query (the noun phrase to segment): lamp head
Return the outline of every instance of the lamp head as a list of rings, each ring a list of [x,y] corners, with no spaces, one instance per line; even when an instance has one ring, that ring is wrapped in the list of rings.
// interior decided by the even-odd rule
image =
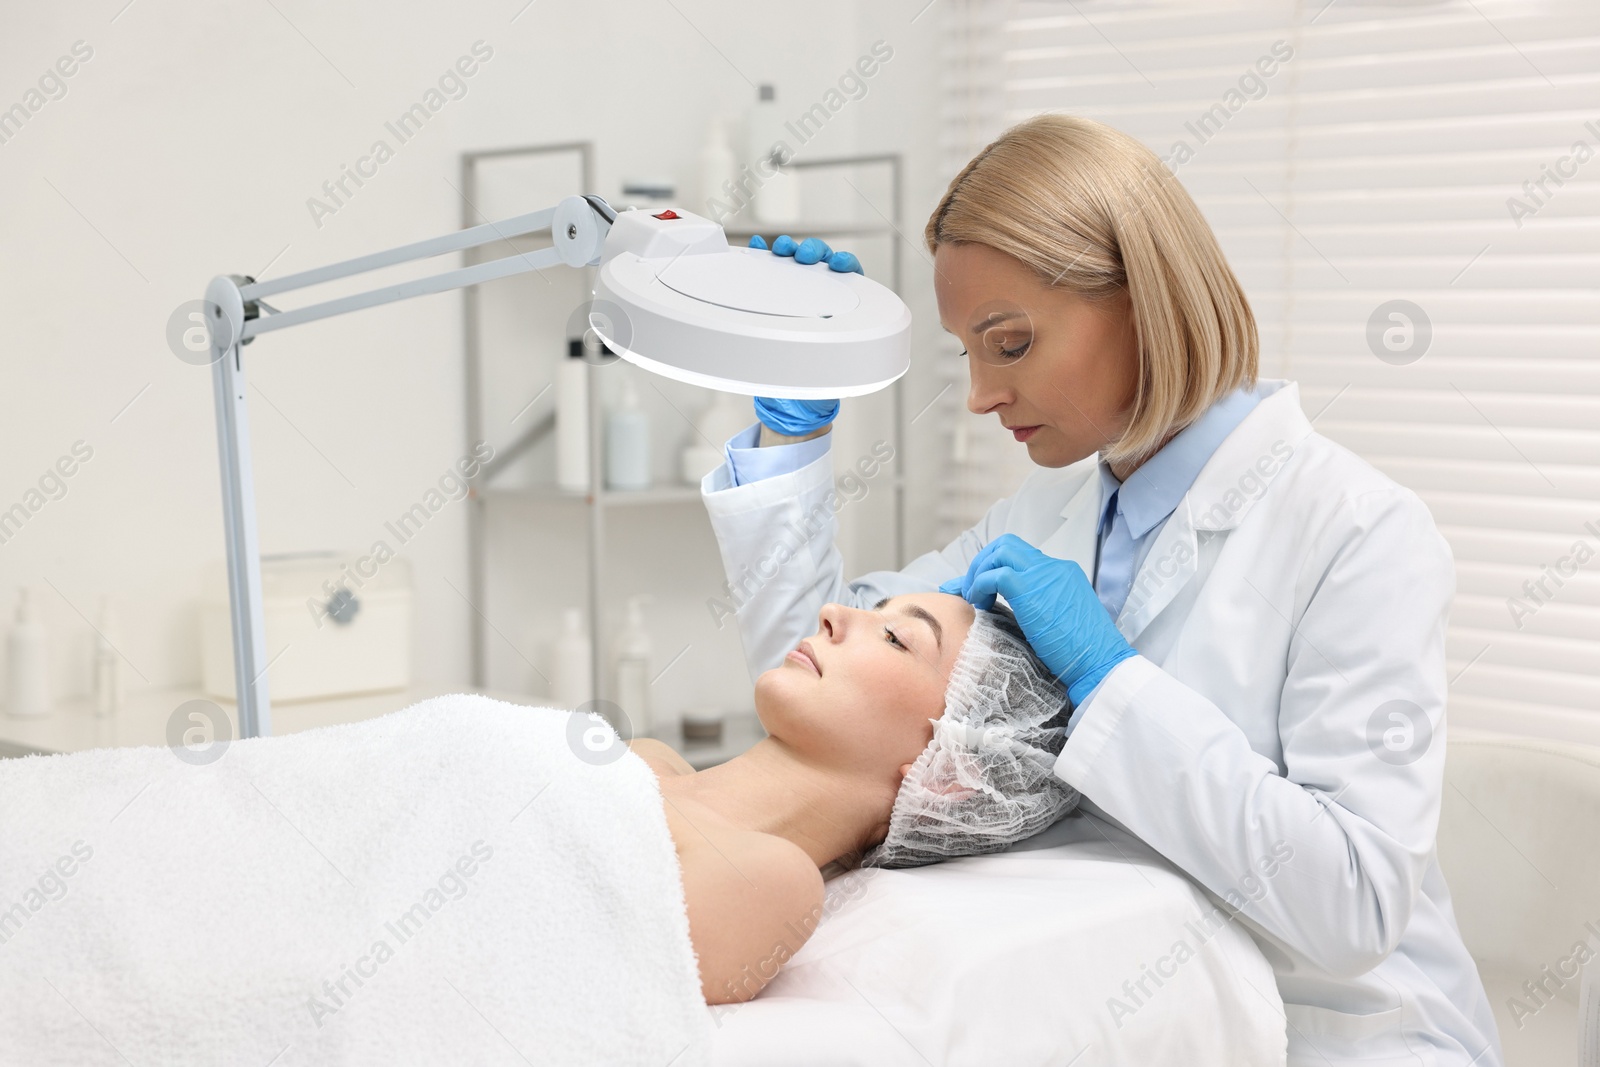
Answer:
[[[834,272],[824,262],[805,266],[761,249],[731,248],[720,225],[696,215],[674,209],[655,212],[641,210],[618,212],[603,243],[588,323],[608,349],[639,366],[676,380],[733,393],[795,399],[821,399],[865,395],[890,385],[908,370],[910,311],[892,290],[859,274]]]

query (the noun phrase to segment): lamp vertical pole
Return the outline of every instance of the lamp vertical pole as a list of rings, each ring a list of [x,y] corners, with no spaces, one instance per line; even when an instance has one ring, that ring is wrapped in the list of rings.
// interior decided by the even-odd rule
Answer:
[[[241,738],[270,735],[270,709],[258,545],[249,436],[247,381],[242,365],[244,311],[236,279],[220,276],[207,288],[206,317],[211,329],[212,361],[226,544],[238,726]]]

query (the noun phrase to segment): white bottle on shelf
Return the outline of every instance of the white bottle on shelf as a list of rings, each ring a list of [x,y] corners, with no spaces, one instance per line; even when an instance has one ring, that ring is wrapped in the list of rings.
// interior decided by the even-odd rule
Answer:
[[[722,465],[724,458],[723,448],[727,441],[754,422],[755,418],[751,399],[741,395],[714,391],[709,405],[697,415],[680,459],[681,475],[686,484],[698,485],[704,476]]]
[[[742,214],[747,201],[747,193],[739,188],[740,168],[730,137],[729,120],[718,116],[711,121],[706,142],[700,153],[697,195],[697,201],[690,205],[690,210],[723,225]]]
[[[648,414],[641,407],[632,376],[624,379],[622,395],[618,406],[608,413],[606,429],[606,488],[623,491],[648,489],[651,484],[650,434]]]
[[[111,717],[120,709],[123,695],[123,679],[120,656],[114,644],[121,638],[109,597],[102,597],[95,644],[93,689],[95,714],[100,717]]]
[[[793,168],[781,165],[788,162],[795,148],[775,98],[775,86],[765,83],[758,87],[757,100],[746,117],[746,153],[755,176],[754,221],[764,225],[789,226],[799,222],[801,214],[799,178]]]
[[[588,491],[589,487],[588,363],[584,358],[584,347],[582,339],[571,339],[566,357],[561,360],[556,373],[556,457],[557,483],[561,489],[576,492]]]
[[[644,625],[642,596],[633,596],[627,600],[625,624],[617,635],[615,647],[615,701],[626,716],[634,738],[650,734],[661,726],[652,712],[650,696],[652,645]]]
[[[15,621],[8,638],[9,668],[6,709],[12,717],[42,718],[51,711],[48,688],[48,652],[45,627],[39,617],[29,589],[24,586],[20,591]]]
[[[562,632],[553,644],[551,660],[551,699],[554,706],[573,710],[591,700],[591,643],[584,629],[582,611],[577,608],[569,608],[564,611]]]

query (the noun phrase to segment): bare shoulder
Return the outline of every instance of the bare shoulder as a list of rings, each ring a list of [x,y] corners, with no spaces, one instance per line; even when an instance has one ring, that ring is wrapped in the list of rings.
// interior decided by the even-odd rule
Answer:
[[[654,770],[659,777],[675,776],[695,773],[693,767],[677,752],[664,742],[651,738],[636,738],[629,742],[629,750],[639,756]]]
[[[821,917],[824,894],[823,879],[813,860],[798,846],[776,835],[742,830],[712,830],[682,834],[678,843],[692,940],[698,957],[703,996],[710,1005],[746,1001],[757,995],[811,935]]]

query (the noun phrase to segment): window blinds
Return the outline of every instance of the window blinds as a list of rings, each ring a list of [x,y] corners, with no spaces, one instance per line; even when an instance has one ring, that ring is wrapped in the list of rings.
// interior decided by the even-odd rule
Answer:
[[[1456,555],[1458,587],[1448,644],[1453,723],[1600,740],[1600,5],[1452,0],[1429,4],[1124,4],[1077,0],[971,0],[946,7],[941,161],[951,176],[1003,127],[1044,110],[1089,115],[1133,134],[1169,162],[1206,214],[1249,295],[1262,332],[1262,376],[1295,378],[1317,428],[1423,497]],[[1027,472],[1023,452],[987,421],[961,415],[959,386],[947,394],[956,487],[940,517],[947,534],[969,523]]]

